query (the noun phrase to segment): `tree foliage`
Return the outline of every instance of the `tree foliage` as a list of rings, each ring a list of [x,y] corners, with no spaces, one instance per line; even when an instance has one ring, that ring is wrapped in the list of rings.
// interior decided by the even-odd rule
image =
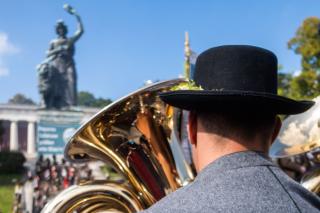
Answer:
[[[320,64],[320,35],[319,33],[320,19],[316,17],[310,17],[305,19],[302,25],[298,29],[296,33],[295,37],[289,40],[288,45],[289,49],[291,49],[297,54],[301,55],[301,59],[302,71],[310,71],[310,70],[314,71],[319,72]]]
[[[290,96],[291,88],[292,74],[288,73],[278,73],[278,94],[282,96]]]
[[[110,99],[98,98],[97,98],[91,93],[86,91],[82,91],[78,93],[78,105],[82,106],[93,107],[102,107],[106,106],[112,102]]]
[[[294,98],[299,99],[310,99],[315,97],[320,94],[320,89],[319,85],[320,81],[319,77],[320,75],[320,35],[319,31],[320,23],[320,19],[316,17],[310,17],[305,19],[301,26],[297,29],[295,36],[289,40],[288,44],[288,48],[292,50],[297,54],[301,55],[301,66],[302,70],[299,75],[293,76],[280,76],[279,87],[280,94],[282,91],[284,95]],[[289,84],[286,82],[289,81]]]
[[[291,82],[291,92],[289,93],[291,97],[299,99],[310,99],[314,98],[319,95],[319,76],[315,71],[311,70],[307,71],[305,71],[301,72],[299,76],[294,77]]]
[[[15,95],[10,99],[9,99],[8,103],[13,104],[31,105],[36,105],[36,104],[32,99],[28,98],[23,94],[19,93],[18,93]]]

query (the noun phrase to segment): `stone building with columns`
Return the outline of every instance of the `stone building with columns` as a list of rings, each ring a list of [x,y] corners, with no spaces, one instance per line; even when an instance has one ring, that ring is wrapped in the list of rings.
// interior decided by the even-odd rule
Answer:
[[[54,118],[55,122],[59,122],[62,118],[67,117],[77,117],[78,119],[79,126],[86,121],[92,116],[100,110],[96,108],[87,108],[79,107],[75,109],[66,111],[54,110],[45,110],[41,109],[37,106],[29,105],[1,104],[0,105],[0,151],[6,150],[17,151],[23,152],[27,159],[31,159],[36,157],[38,152],[39,134],[38,136],[39,131],[38,130],[40,122],[42,121],[44,116],[50,115],[51,119]]]

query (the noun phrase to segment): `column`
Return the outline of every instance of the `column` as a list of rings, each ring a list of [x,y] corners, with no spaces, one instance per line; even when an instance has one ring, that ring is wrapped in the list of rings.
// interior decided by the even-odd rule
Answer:
[[[35,149],[35,142],[36,144],[35,137],[35,123],[34,121],[30,121],[28,122],[27,135],[27,154],[30,156],[34,156],[36,152]]]
[[[11,121],[10,128],[10,150],[13,151],[18,151],[18,126],[17,121]]]

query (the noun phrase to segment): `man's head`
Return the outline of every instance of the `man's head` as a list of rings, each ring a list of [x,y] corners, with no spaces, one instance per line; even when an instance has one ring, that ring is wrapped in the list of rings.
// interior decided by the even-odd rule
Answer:
[[[197,58],[194,79],[190,80],[179,87],[175,87],[176,90],[160,94],[161,99],[170,105],[190,111],[189,130],[190,138],[196,153],[195,159],[200,161],[198,164],[199,169],[217,158],[230,153],[248,150],[267,152],[272,142],[278,134],[281,124],[277,114],[296,114],[304,112],[313,106],[314,102],[310,101],[298,101],[277,95],[277,57],[270,51],[259,47],[244,45],[226,45],[209,49],[200,54]]]

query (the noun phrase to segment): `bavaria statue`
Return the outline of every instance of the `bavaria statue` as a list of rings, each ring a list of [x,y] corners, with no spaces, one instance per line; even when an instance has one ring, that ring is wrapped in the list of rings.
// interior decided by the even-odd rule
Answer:
[[[62,109],[77,105],[77,78],[75,64],[73,57],[75,52],[75,42],[80,38],[84,31],[82,22],[80,17],[72,7],[66,4],[64,8],[68,13],[75,16],[78,23],[77,30],[73,36],[67,37],[68,30],[67,27],[62,20],[58,20],[55,29],[58,37],[50,42],[50,46],[45,59],[37,68],[38,72],[39,86],[39,90],[41,97],[41,106],[48,109]]]

